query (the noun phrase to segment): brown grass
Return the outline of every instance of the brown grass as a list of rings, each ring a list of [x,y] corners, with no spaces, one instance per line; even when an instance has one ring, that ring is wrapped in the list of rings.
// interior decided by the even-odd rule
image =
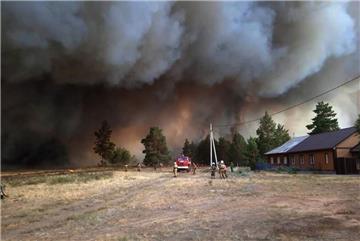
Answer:
[[[204,171],[194,175],[182,173],[175,179],[169,170],[161,172],[124,172],[116,171],[104,178],[94,178],[93,174],[62,180],[50,178],[43,182],[9,186],[8,190],[10,197],[2,203],[2,218],[1,231],[3,240],[185,240],[357,240],[357,235],[360,231],[360,178],[356,176],[346,176],[299,174],[294,175],[271,173],[250,173],[246,176],[232,175],[226,180],[210,180],[210,174]]]

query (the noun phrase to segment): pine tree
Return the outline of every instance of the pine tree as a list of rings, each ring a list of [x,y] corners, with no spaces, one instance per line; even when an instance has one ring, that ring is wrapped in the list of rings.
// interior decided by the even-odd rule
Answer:
[[[316,134],[326,132],[335,131],[340,129],[338,123],[337,119],[335,118],[336,114],[332,108],[333,107],[328,104],[330,103],[324,103],[323,101],[319,102],[318,102],[314,111],[316,115],[312,120],[312,124],[306,125],[307,129],[311,131],[309,134]]]
[[[278,124],[276,129],[275,131],[274,140],[274,144],[275,146],[279,146],[291,139],[290,134],[289,136],[288,130],[285,129],[283,125]]]
[[[245,156],[246,142],[243,136],[236,132],[233,136],[231,146],[230,144],[229,153],[229,158],[231,162],[240,164],[241,165],[246,165]]]
[[[199,142],[196,149],[195,159],[197,163],[202,164],[209,165],[210,151],[210,138],[208,134],[204,139]],[[218,146],[218,144],[216,140],[214,140],[215,144],[215,146]]]
[[[260,125],[256,132],[258,136],[256,140],[259,151],[262,156],[263,154],[267,152],[276,147],[281,145],[290,139],[288,132],[289,131],[285,129],[283,125],[277,124],[274,122],[270,115],[266,112],[265,111],[265,115],[260,119]]]
[[[186,139],[184,143],[184,145],[182,149],[184,155],[189,157],[193,159],[193,161],[195,156],[196,150],[196,144],[193,142],[190,143],[188,139]]]
[[[357,120],[355,122],[355,126],[357,130],[358,135],[360,135],[360,115],[359,113]],[[360,159],[360,153],[359,151],[358,156]]]
[[[261,155],[274,148],[277,145],[274,143],[276,127],[276,124],[272,119],[271,117],[266,111],[265,114],[260,120],[260,125],[256,132],[258,136],[257,140],[257,144]]]
[[[184,143],[184,145],[182,149],[183,150],[183,154],[186,156],[191,156],[192,154],[192,153],[189,140],[187,138]]]
[[[115,147],[114,143],[110,141],[112,131],[107,121],[103,121],[101,126],[99,130],[95,131],[94,134],[96,138],[95,145],[93,149],[95,153],[100,155],[101,159],[101,163],[103,163],[105,159],[107,162],[111,157],[113,153]]]
[[[357,119],[355,123],[355,126],[357,130],[358,134],[360,134],[360,114],[359,114]]]
[[[246,164],[248,165],[252,168],[250,169],[255,169],[256,161],[257,163],[260,159],[260,155],[256,140],[256,138],[250,137],[247,142],[245,154],[245,157],[248,163]]]
[[[148,166],[157,166],[161,163],[166,164],[168,164],[170,160],[170,157],[166,142],[166,137],[162,134],[162,130],[158,127],[151,127],[149,131],[149,133],[145,138],[141,140],[141,144],[142,143],[146,149],[142,152],[145,153],[144,164]]]
[[[216,148],[217,152],[217,156],[219,160],[224,160],[225,163],[229,163],[230,159],[229,153],[231,145],[231,142],[222,137],[220,137],[217,144]]]

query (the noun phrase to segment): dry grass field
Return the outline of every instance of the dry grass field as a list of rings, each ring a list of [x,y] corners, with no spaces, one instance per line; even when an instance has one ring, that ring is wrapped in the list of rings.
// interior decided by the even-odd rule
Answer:
[[[360,240],[360,176],[349,176],[299,174],[281,174],[264,172],[244,174],[231,174],[227,180],[210,180],[210,175],[206,170],[202,170],[196,175],[181,172],[178,178],[173,178],[170,170],[154,172],[146,170],[141,172],[131,171],[111,171],[64,174],[51,176],[42,174],[23,177],[19,176],[3,177],[2,182],[7,184],[8,198],[1,201],[1,240],[175,240],[317,240]]]

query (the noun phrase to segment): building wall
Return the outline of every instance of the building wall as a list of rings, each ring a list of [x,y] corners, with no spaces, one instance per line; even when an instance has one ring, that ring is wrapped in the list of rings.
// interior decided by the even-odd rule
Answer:
[[[273,155],[269,155],[268,158],[268,163],[272,165],[273,166],[287,166],[289,163],[288,159],[288,155],[286,154],[275,154]],[[273,163],[272,161],[273,159]],[[280,160],[280,164],[279,162]]]
[[[345,158],[349,158],[353,157],[352,152],[351,154],[350,149],[358,144],[360,140],[360,135],[359,135],[356,133],[354,133],[336,146],[336,156],[339,158],[343,157]]]
[[[325,150],[308,152],[297,153],[289,156],[292,161],[292,155],[294,158],[295,162],[294,164],[291,160],[290,165],[292,166],[297,167],[301,169],[317,169],[321,170],[332,171],[335,169],[334,166],[334,157],[333,152],[330,148],[329,150]],[[313,155],[314,160],[315,161],[311,162],[311,157]],[[301,160],[303,157],[303,163]],[[327,159],[326,157],[327,154]]]
[[[314,151],[308,152],[304,152],[292,154],[276,154],[268,156],[268,163],[274,166],[287,166],[296,167],[300,169],[316,169],[328,171],[335,171],[334,164],[334,159],[333,150],[329,149],[329,150]],[[311,157],[313,154],[314,160],[313,164],[311,161]],[[280,165],[277,161],[278,157],[280,157]],[[284,162],[285,156],[287,160],[286,165]],[[271,163],[271,158],[273,158],[274,164]],[[327,155],[327,162],[326,159],[326,153]],[[301,161],[302,159],[303,157],[303,161]]]

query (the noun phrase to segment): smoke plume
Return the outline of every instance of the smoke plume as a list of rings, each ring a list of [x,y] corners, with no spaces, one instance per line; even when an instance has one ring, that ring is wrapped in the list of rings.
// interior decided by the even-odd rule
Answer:
[[[138,156],[141,152],[140,141],[150,126],[159,126],[164,129],[168,141],[173,150],[178,150],[186,137],[196,140],[204,136],[209,122],[226,123],[257,117],[260,110],[285,106],[288,102],[307,97],[314,90],[322,91],[332,84],[346,80],[359,73],[358,12],[350,9],[359,8],[359,3],[327,2],[3,2],[1,10],[2,26],[2,150],[4,163],[21,164],[51,164],[62,163],[69,157],[72,163],[92,163],[97,158],[92,155],[93,132],[100,124],[103,119],[107,119],[114,130],[113,138],[116,144],[125,146]],[[354,103],[354,95],[348,102],[341,99],[341,103]],[[293,121],[290,117],[286,127],[290,128]],[[342,74],[333,78],[335,71]],[[348,112],[354,112],[355,103]],[[355,115],[348,118],[352,122]]]

